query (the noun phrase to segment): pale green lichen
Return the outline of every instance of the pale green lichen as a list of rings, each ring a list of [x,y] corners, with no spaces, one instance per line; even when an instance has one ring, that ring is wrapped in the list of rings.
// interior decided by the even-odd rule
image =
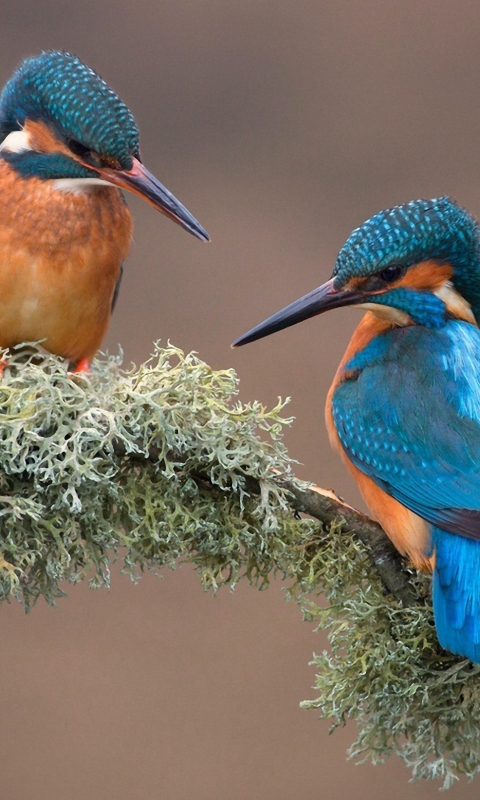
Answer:
[[[286,498],[271,479],[272,469],[286,475],[290,462],[280,439],[283,403],[269,411],[258,403],[244,405],[232,401],[238,382],[232,370],[214,371],[193,355],[185,356],[173,347],[157,350],[153,359],[137,371],[121,372],[114,359],[99,360],[91,374],[71,378],[60,360],[48,355],[25,362],[23,354],[10,354],[0,387],[0,439],[2,447],[0,482],[0,512],[2,596],[20,595],[28,608],[41,594],[50,602],[60,593],[59,582],[89,577],[93,585],[108,583],[110,559],[121,557],[133,576],[143,569],[172,566],[178,558],[187,557],[198,565],[205,585],[215,585],[236,579],[241,571],[257,572],[259,580],[267,580],[275,564],[269,541],[271,533],[290,524]],[[265,490],[252,499],[244,490],[244,479],[251,474],[261,481]],[[244,553],[255,548],[260,557],[250,565]]]
[[[480,769],[480,666],[442,651],[437,643],[430,600],[430,578],[411,575],[418,593],[419,605],[407,608],[385,595],[381,583],[373,572],[362,546],[351,536],[329,536],[321,545],[323,556],[317,578],[328,601],[327,607],[320,607],[314,602],[305,603],[305,618],[316,621],[319,628],[328,630],[331,650],[315,657],[317,699],[303,702],[302,707],[318,709],[322,717],[334,719],[334,728],[353,719],[356,723],[359,737],[349,750],[355,760],[381,763],[392,754],[399,755],[411,769],[413,779],[439,779],[447,789],[460,774],[473,779]]]
[[[61,360],[49,355],[26,357],[23,352],[10,353],[0,385],[0,599],[18,598],[28,610],[41,595],[51,604],[62,594],[66,581],[89,580],[92,586],[109,585],[111,560],[118,559],[135,580],[144,569],[159,570],[185,560],[196,565],[204,587],[215,590],[224,583],[233,585],[242,577],[264,589],[275,572],[288,579],[289,594],[306,607],[306,616],[328,629],[332,650],[316,658],[318,699],[304,703],[340,725],[352,718],[359,726],[352,756],[377,762],[397,752],[411,768],[415,778],[440,778],[447,787],[457,775],[475,776],[480,765],[480,668],[442,652],[436,642],[429,602],[429,581],[412,576],[420,604],[407,608],[385,593],[361,543],[337,525],[324,532],[317,523],[295,517],[282,482],[292,466],[281,440],[285,420],[281,401],[272,411],[255,402],[243,405],[236,400],[237,380],[233,370],[213,371],[194,355],[169,347],[156,350],[152,359],[138,370],[122,371],[115,358],[98,359],[91,374],[71,378]],[[312,601],[318,591],[325,595],[329,605],[321,608]],[[261,492],[247,491],[251,477]]]

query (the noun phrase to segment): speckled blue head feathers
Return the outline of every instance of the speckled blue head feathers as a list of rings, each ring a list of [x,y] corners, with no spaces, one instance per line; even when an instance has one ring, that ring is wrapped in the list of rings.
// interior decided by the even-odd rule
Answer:
[[[331,279],[324,284],[278,312],[237,340],[235,346],[251,342],[333,308],[352,304],[372,309],[395,325],[415,324],[427,327],[442,327],[452,315],[480,325],[480,229],[474,218],[447,196],[430,200],[417,200],[379,212],[353,231],[340,251]]]
[[[377,273],[383,268],[393,263],[406,267],[427,260],[439,263],[449,263],[453,268],[452,282],[459,293],[469,302],[476,318],[480,320],[480,231],[477,221],[465,210],[449,197],[442,197],[429,200],[416,200],[377,213],[352,232],[339,253],[333,275],[337,284],[341,284],[353,277],[360,276],[365,277]]]
[[[377,213],[352,232],[339,254],[333,274],[344,280],[359,275],[366,276],[377,272],[394,260],[405,267],[429,259],[441,262],[449,261],[455,269],[457,264],[461,267],[471,258],[477,256],[479,251],[479,228],[474,218],[454,201],[446,196],[429,200],[412,201]]]
[[[24,61],[5,86],[0,96],[0,142],[12,131],[21,129],[27,120],[41,120],[52,126],[64,140],[73,139],[101,154],[107,154],[117,160],[123,169],[130,169],[132,162],[132,155],[138,158],[139,146],[139,134],[134,118],[127,107],[101,77],[72,54],[59,51],[50,51]]]

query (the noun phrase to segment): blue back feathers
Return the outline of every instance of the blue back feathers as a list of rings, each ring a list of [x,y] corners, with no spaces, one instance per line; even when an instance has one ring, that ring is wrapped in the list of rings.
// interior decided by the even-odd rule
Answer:
[[[393,263],[407,267],[419,262],[430,259],[442,263],[450,263],[454,270],[453,282],[457,290],[470,304],[476,319],[480,321],[480,233],[478,224],[472,216],[447,196],[430,200],[417,200],[379,212],[354,231],[340,251],[333,274],[340,285],[352,277],[373,275],[386,266]]]
[[[64,140],[73,139],[95,151],[116,158],[124,170],[132,167],[132,155],[138,158],[139,150],[139,134],[134,118],[128,108],[98,74],[84,64],[74,55],[59,51],[50,51],[24,61],[5,86],[0,96],[0,142],[12,131],[21,129],[27,119],[44,121],[54,128]]]

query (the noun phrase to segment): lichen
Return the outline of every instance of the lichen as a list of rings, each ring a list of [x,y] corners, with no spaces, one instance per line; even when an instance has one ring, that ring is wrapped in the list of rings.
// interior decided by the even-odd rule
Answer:
[[[334,720],[332,729],[353,719],[356,723],[359,736],[348,752],[354,760],[380,763],[393,754],[400,756],[411,770],[413,780],[438,779],[446,789],[462,774],[472,779],[480,770],[480,666],[443,651],[437,643],[432,613],[429,577],[412,575],[418,598],[418,605],[405,608],[385,593],[362,547],[351,535],[323,539],[321,565],[315,581],[327,597],[328,605],[322,608],[314,601],[304,602],[305,619],[316,622],[319,629],[327,630],[331,650],[315,657],[317,699],[302,702],[302,707],[319,710],[322,717]]]
[[[71,377],[61,359],[35,351],[27,355],[22,349],[5,354],[8,363],[0,383],[0,599],[16,598],[30,610],[40,596],[52,604],[65,593],[66,583],[87,579],[92,587],[109,585],[111,561],[118,560],[135,581],[145,569],[158,571],[185,561],[195,564],[205,589],[214,590],[242,579],[264,589],[276,573],[287,580],[288,594],[305,607],[305,617],[328,630],[331,650],[315,658],[318,698],[302,704],[333,720],[333,727],[355,719],[359,736],[351,750],[352,757],[380,762],[395,752],[405,760],[415,778],[440,778],[447,787],[457,775],[475,776],[480,766],[480,668],[441,651],[436,641],[429,598],[429,580],[411,574],[419,604],[405,608],[385,591],[361,543],[339,523],[324,531],[316,521],[298,518],[292,509],[284,478],[293,479],[293,465],[282,443],[282,430],[289,422],[281,401],[270,411],[257,402],[242,404],[236,398],[238,382],[233,370],[213,371],[197,357],[170,347],[157,347],[151,360],[138,369],[122,370],[118,358],[98,358],[91,373]],[[326,597],[327,606],[317,605],[317,593]]]
[[[258,403],[242,404],[235,400],[238,382],[233,370],[213,371],[193,354],[186,356],[174,347],[157,348],[152,359],[137,370],[121,371],[115,358],[98,359],[91,374],[69,375],[63,361],[47,354],[25,357],[23,352],[10,353],[0,386],[0,439],[2,447],[0,479],[1,598],[16,596],[29,608],[41,594],[50,603],[62,593],[60,582],[88,578],[93,586],[108,585],[110,560],[120,558],[133,578],[143,570],[173,565],[177,559],[187,558],[198,565],[204,585],[216,587],[227,581],[234,582],[243,571],[266,582],[276,560],[268,539],[275,530],[277,547],[282,529],[290,524],[286,497],[271,479],[272,470],[285,476],[290,470],[290,461],[281,440],[281,429],[289,420],[282,418],[283,402],[270,411]],[[245,479],[252,474],[263,483],[263,492],[252,498],[245,490]],[[244,556],[255,549],[259,556],[255,563]]]

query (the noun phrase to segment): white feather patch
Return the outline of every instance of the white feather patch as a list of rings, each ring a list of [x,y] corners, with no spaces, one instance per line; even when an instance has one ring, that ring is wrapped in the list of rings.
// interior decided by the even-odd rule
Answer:
[[[457,318],[462,319],[475,325],[477,324],[469,303],[458,293],[451,282],[447,281],[445,284],[435,291],[435,295],[444,302],[450,314]]]
[[[0,145],[0,151],[5,150],[16,153],[27,151],[32,149],[30,137],[29,133],[25,130],[18,131],[13,131],[7,135]]]
[[[383,320],[385,320],[393,325],[403,327],[411,324],[411,319],[408,314],[392,306],[390,306],[366,302],[368,303],[356,304],[356,307],[359,308],[371,311],[378,317]]]
[[[80,193],[85,191],[94,186],[101,185],[113,188],[111,183],[99,178],[65,178],[53,179],[50,184],[56,189],[63,192]]]

